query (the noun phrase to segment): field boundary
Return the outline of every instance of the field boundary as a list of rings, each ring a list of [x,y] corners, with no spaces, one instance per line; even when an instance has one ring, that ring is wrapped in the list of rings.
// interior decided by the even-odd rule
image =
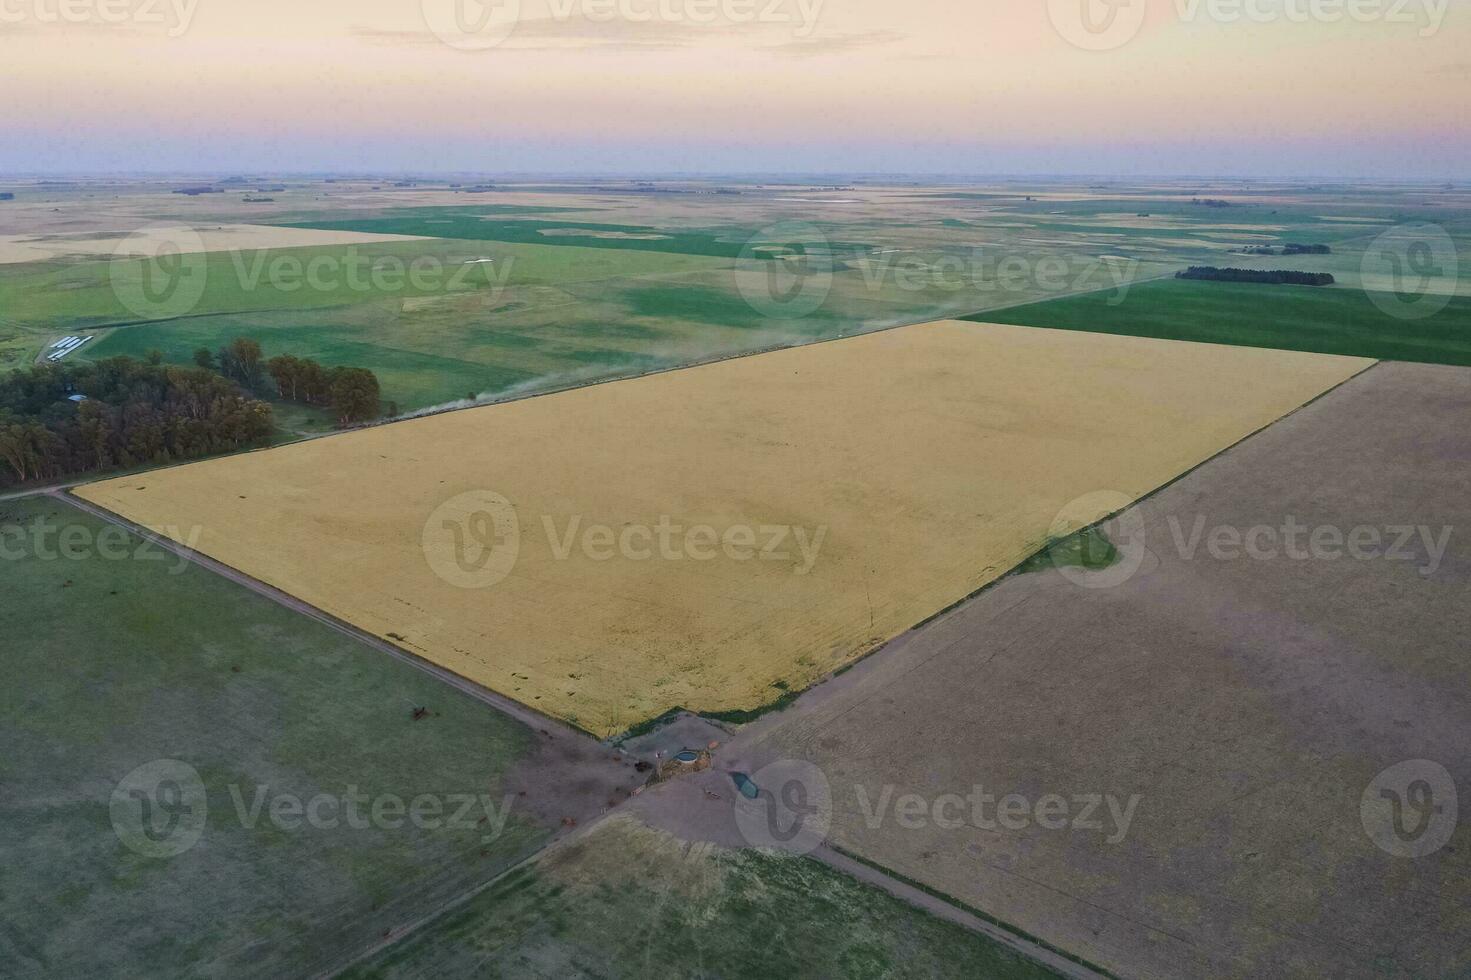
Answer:
[[[367,632],[308,603],[200,552],[194,551],[106,509],[75,496],[65,489],[55,488],[30,494],[49,496],[94,517],[121,528],[155,546],[245,588],[254,593],[429,674],[465,694],[511,717],[529,728],[553,735],[582,740],[603,750],[607,743],[586,732],[454,673],[397,646],[386,639]]]
[[[811,856],[834,869],[931,914],[991,938],[1000,944],[1065,976],[1080,980],[1117,980],[1116,975],[1052,945],[960,901],[831,843],[824,843]]]

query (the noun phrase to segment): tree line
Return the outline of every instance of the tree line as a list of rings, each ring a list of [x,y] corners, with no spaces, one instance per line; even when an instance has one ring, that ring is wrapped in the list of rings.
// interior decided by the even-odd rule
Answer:
[[[200,348],[194,355],[195,363],[205,369],[215,370],[253,392],[262,392],[267,375],[273,381],[278,394],[283,400],[332,409],[340,425],[351,425],[379,418],[381,389],[376,375],[368,369],[353,367],[325,367],[315,360],[284,355],[265,360],[260,343],[250,338],[237,338],[215,353]]]
[[[202,369],[141,362],[125,356],[92,363],[50,364],[12,372],[0,381],[0,482],[58,479],[85,473],[150,464],[164,464],[265,444],[274,429],[270,405],[247,395],[227,378]]]
[[[1287,284],[1311,286],[1323,286],[1332,285],[1337,281],[1332,274],[1281,270],[1250,270],[1235,268],[1221,268],[1206,266],[1197,266],[1175,274],[1178,279],[1267,284]]]
[[[203,348],[194,354],[194,366],[165,365],[161,352],[151,352],[145,362],[124,356],[95,362],[49,363],[0,375],[0,484],[57,479],[120,468],[174,463],[268,443],[275,426],[268,398],[273,385],[281,399],[330,408],[343,426],[369,421],[380,416],[380,383],[367,368],[324,367],[316,361],[288,356],[265,359],[258,341],[237,337],[215,353]]]

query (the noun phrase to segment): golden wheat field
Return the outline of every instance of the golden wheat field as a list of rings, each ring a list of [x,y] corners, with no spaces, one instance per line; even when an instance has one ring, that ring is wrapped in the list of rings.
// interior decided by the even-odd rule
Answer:
[[[296,445],[93,484],[77,494],[156,531],[197,536],[200,551],[473,680],[600,735],[614,734],[678,706],[708,712],[753,709],[809,684],[995,579],[1042,546],[1058,514],[1079,498],[1104,501],[1067,512],[1078,527],[1150,491],[1369,366],[1361,359],[944,321],[368,429]]]

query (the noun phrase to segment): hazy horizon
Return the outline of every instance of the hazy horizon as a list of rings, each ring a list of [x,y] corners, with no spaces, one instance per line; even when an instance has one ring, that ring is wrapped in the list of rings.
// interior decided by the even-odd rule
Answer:
[[[1471,129],[1464,107],[1471,88],[1471,4],[1463,0],[1356,0],[1352,17],[1331,0],[1054,0],[957,9],[938,0],[915,0],[900,13],[879,0],[498,0],[480,34],[457,33],[448,0],[225,4],[214,0],[81,0],[63,17],[55,0],[0,2],[0,54],[7,60],[10,114],[0,173],[413,172],[495,173],[1072,175],[1121,177],[1226,174],[1245,178],[1462,179],[1471,174]]]

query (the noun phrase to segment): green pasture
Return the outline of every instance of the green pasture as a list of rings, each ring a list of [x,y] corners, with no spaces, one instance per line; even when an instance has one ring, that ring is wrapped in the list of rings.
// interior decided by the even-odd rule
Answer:
[[[347,973],[352,978],[464,978],[490,976],[563,978],[812,977],[882,978],[984,977],[993,980],[1051,977],[1055,975],[982,936],[928,914],[807,858],[688,844],[631,820],[614,818],[581,839],[552,849],[464,904]]]
[[[546,840],[550,832],[511,809],[501,831],[469,820],[436,828],[407,820],[349,826],[345,809],[319,809],[320,821],[274,819],[255,800],[366,797],[365,812],[386,798],[486,796],[504,813],[502,778],[534,748],[531,731],[421,672],[175,557],[54,500],[0,501],[0,745],[0,973],[9,976],[302,976],[315,974],[379,940],[386,928],[416,919],[501,871]],[[198,774],[205,797],[181,797],[159,782],[148,827],[158,841],[204,817],[198,842],[171,857],[136,850],[119,831],[113,799],[121,780],[154,760],[174,760]],[[173,805],[182,799],[190,805],[181,821]]]

